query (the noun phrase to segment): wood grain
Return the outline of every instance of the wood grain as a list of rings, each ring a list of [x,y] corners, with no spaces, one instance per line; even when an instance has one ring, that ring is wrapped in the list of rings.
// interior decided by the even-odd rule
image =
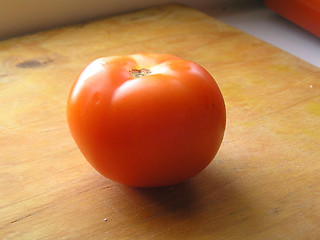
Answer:
[[[178,5],[167,5],[137,12],[11,39],[0,43],[0,217],[0,238],[5,239],[228,239],[320,239],[320,70],[268,44],[193,9]],[[137,52],[152,52],[169,53],[197,62],[210,71],[217,81],[225,98],[227,109],[227,130],[221,149],[211,165],[200,174],[187,182],[167,188],[153,189],[141,189],[131,188],[109,181],[93,170],[80,153],[69,133],[65,116],[66,99],[71,84],[81,70],[92,60],[104,56],[131,54]]]

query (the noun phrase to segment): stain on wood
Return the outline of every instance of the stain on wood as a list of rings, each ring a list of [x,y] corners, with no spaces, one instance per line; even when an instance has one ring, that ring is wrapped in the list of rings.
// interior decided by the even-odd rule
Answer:
[[[35,68],[43,66],[53,61],[54,60],[49,59],[44,61],[40,61],[35,59],[31,59],[31,60],[24,61],[17,64],[16,67],[21,68]]]

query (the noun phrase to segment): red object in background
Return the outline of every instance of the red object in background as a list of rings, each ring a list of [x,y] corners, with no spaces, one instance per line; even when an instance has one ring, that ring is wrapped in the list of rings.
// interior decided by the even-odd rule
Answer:
[[[272,10],[303,28],[319,37],[320,37],[320,0],[264,0],[265,5]]]

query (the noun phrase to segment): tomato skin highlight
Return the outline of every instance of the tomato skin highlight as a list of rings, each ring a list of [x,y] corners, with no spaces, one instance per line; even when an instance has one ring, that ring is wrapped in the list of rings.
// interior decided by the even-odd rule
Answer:
[[[100,58],[89,64],[80,74],[72,86],[67,103],[67,116],[70,132],[83,155],[92,166],[100,173],[110,179],[126,185],[138,187],[155,187],[173,185],[189,179],[203,170],[212,160],[216,154],[221,144],[225,130],[226,114],[224,101],[221,93],[215,81],[207,71],[196,63],[166,54],[134,54],[134,55]],[[142,74],[133,75],[143,69]]]

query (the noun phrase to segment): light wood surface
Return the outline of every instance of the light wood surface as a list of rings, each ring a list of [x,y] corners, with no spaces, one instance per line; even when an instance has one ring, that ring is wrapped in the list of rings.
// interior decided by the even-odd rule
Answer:
[[[273,239],[320,239],[320,70],[266,43],[216,20],[198,11],[178,5],[168,5],[92,22],[8,40],[0,43],[0,235],[0,239],[213,239]],[[227,109],[227,129],[221,148],[211,165],[200,174],[187,182],[172,187],[156,189],[141,189],[131,188],[112,182],[98,174],[81,155],[69,133],[65,117],[66,99],[71,84],[81,70],[90,62],[98,57],[114,55],[131,54],[138,52],[153,52],[168,53],[197,62],[210,71],[218,83],[224,96]]]

